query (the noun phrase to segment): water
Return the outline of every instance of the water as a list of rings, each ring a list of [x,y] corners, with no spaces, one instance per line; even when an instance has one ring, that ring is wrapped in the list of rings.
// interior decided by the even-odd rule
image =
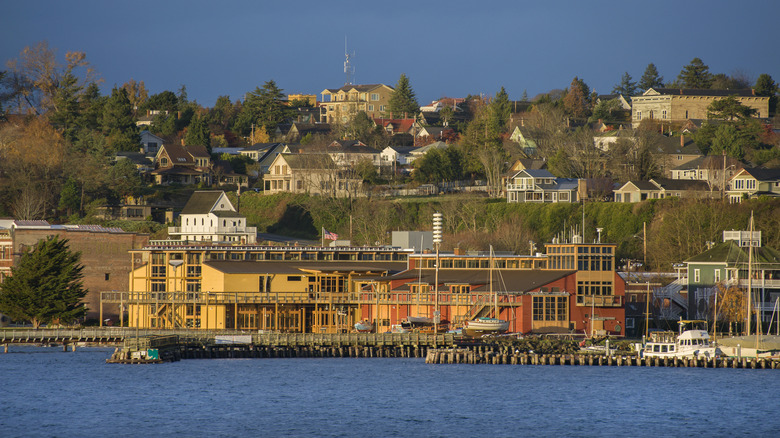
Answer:
[[[228,436],[387,437],[644,436],[777,436],[780,430],[780,371],[770,370],[557,366],[425,365],[421,359],[262,359],[188,360],[160,365],[106,365],[112,349],[83,348],[74,353],[55,348],[11,347],[9,354],[0,354],[0,436]]]

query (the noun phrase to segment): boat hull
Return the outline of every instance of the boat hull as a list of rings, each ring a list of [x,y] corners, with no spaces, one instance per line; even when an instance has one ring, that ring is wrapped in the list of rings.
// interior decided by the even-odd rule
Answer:
[[[487,318],[482,318],[466,322],[462,333],[471,337],[477,337],[488,334],[494,334],[503,333],[507,331],[509,327],[509,321]]]

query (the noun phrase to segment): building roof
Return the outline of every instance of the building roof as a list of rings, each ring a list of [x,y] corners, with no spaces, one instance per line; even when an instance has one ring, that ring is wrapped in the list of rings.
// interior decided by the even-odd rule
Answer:
[[[732,240],[727,241],[716,245],[710,249],[702,253],[685,260],[686,263],[714,263],[718,262],[725,263],[732,265],[744,264],[746,266],[749,260],[748,252],[748,248],[740,247],[736,241]],[[754,248],[753,262],[757,264],[773,264],[780,265],[780,252],[772,248],[763,246]]]
[[[655,94],[649,92],[654,91],[658,94],[665,95],[675,95],[698,96],[730,96],[735,95],[741,97],[751,97],[755,95],[752,89],[719,90],[711,89],[691,89],[669,88],[650,88],[642,95]]]
[[[368,261],[364,262],[356,261],[345,264],[341,262],[333,263],[294,261],[272,261],[264,260],[262,261],[205,261],[204,264],[224,273],[233,274],[264,274],[268,273],[277,274],[305,275],[307,271],[332,272],[379,272],[383,271],[394,273],[406,268],[406,262],[386,262]]]
[[[360,92],[367,92],[380,87],[387,87],[392,90],[394,88],[383,84],[377,84],[355,85],[349,84],[343,86],[339,88],[331,89],[324,89],[323,93],[327,92],[332,93],[337,93],[341,91],[350,92],[348,91],[354,90]]]
[[[365,154],[378,154],[381,152],[366,145],[358,140],[336,140],[328,145],[327,149],[328,153],[342,153]]]
[[[224,191],[217,191],[213,190],[209,191],[195,191],[189,199],[184,208],[182,209],[181,214],[209,214],[222,195],[224,195]]]
[[[577,272],[576,271],[544,270],[495,269],[493,273],[493,290],[503,294],[510,293],[526,293]],[[455,270],[439,270],[439,284],[468,284],[474,286],[471,290],[477,292],[489,292],[490,288],[489,279],[489,270],[485,269]],[[380,280],[388,281],[397,280],[414,280],[395,289],[399,291],[408,291],[410,283],[415,283],[418,277],[422,283],[433,284],[435,280],[435,269],[409,269],[392,276],[384,277]]]
[[[629,184],[631,184],[641,191],[647,191],[658,190],[657,186],[649,181],[644,181],[630,180],[621,186],[618,190],[622,191]]]
[[[290,168],[297,169],[331,169],[335,168],[335,163],[329,155],[318,153],[305,153],[301,154],[280,154],[287,163]]]

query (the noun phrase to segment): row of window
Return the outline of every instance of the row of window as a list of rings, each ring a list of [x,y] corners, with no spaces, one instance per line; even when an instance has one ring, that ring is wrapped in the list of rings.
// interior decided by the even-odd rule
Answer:
[[[578,281],[577,290],[577,295],[614,295],[613,288],[613,283],[610,281]]]

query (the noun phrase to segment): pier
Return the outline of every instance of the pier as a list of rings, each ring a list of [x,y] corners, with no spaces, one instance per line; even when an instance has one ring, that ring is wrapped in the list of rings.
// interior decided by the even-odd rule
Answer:
[[[673,367],[696,368],[730,368],[753,369],[780,369],[780,359],[770,358],[722,357],[700,358],[671,358],[647,357],[643,358],[636,355],[602,355],[575,353],[569,354],[540,354],[511,351],[505,348],[495,348],[491,346],[480,346],[472,348],[445,348],[429,349],[425,358],[426,364],[481,364],[504,365],[547,365],[570,366],[602,366]]]

